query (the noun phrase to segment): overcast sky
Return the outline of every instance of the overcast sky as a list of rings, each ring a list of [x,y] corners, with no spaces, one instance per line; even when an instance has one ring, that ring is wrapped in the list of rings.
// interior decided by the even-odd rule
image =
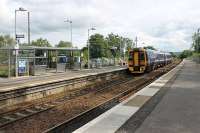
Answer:
[[[57,44],[60,40],[70,41],[69,23],[64,23],[64,19],[70,18],[73,22],[73,41],[77,47],[84,47],[87,39],[87,29],[94,25],[97,30],[91,33],[98,33],[106,35],[112,32],[125,37],[128,37],[134,40],[136,35],[138,36],[139,46],[147,45],[151,45],[161,50],[170,51],[179,51],[190,48],[192,33],[199,27],[200,21],[200,0],[0,0],[0,34],[9,34],[14,36],[14,10],[22,7],[29,10],[31,15],[31,40],[36,39],[40,37],[45,38],[50,41],[53,45]],[[26,33],[27,22],[26,13],[19,13],[17,16],[17,30],[18,34],[22,33]]]

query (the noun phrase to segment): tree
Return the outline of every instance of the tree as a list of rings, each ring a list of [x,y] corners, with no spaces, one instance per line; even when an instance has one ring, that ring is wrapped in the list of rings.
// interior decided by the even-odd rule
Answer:
[[[121,39],[123,38],[118,35],[116,35],[112,33],[111,33],[107,35],[109,36],[106,37],[106,41],[108,45],[107,47],[110,49],[114,47],[116,47],[117,48],[116,53],[116,57],[119,57],[120,55],[120,48],[123,40]]]
[[[88,47],[84,47],[82,48],[83,56],[83,61],[86,63],[88,59]]]
[[[70,43],[72,42],[65,41],[60,41],[56,47],[72,47],[74,46]]]
[[[182,58],[186,58],[192,56],[193,52],[192,54],[192,51],[188,50],[184,50],[179,56],[179,58],[184,59]]]
[[[15,45],[15,40],[11,37],[9,36],[11,35],[1,35],[0,38],[0,47],[13,46]]]
[[[170,53],[172,57],[176,58],[178,56],[173,52],[168,52]]]
[[[157,49],[152,46],[145,46],[144,49],[148,49],[155,50]]]
[[[124,38],[124,41],[122,42],[124,42],[126,46],[126,50],[129,50],[135,46],[135,44],[132,39],[128,38]]]
[[[193,34],[192,39],[193,40],[192,47],[193,47],[195,52],[200,52],[200,37],[199,28],[198,31]]]
[[[90,57],[93,58],[98,58],[105,57],[106,49],[106,42],[103,35],[99,34],[94,34],[96,35],[92,35],[89,40],[90,48],[89,46],[90,50]]]
[[[124,49],[127,51],[134,47],[135,44],[134,44],[132,39],[123,37],[112,33],[111,33],[106,37],[107,45],[108,43],[108,48],[116,47],[117,48],[116,53],[116,57],[120,57],[121,54],[125,54],[123,52]]]
[[[6,46],[6,44],[3,36],[0,36],[0,47],[2,47]]]
[[[52,47],[50,43],[49,43],[47,39],[44,39],[40,38],[36,40],[31,42],[32,47],[33,46],[42,47]]]
[[[114,51],[116,57],[120,57],[121,54],[125,54],[123,53],[122,53],[124,48],[126,50],[126,54],[124,55],[128,55],[127,52],[129,49],[133,48],[135,44],[132,42],[134,41],[129,38],[125,38],[121,36],[112,33],[108,34],[106,38],[104,38],[104,36],[100,34],[97,34],[90,36],[89,42],[90,50],[90,58],[99,58],[104,57],[109,58],[115,55],[111,54],[113,53],[112,49],[116,49]],[[84,48],[84,57],[86,57],[87,50],[88,49]]]

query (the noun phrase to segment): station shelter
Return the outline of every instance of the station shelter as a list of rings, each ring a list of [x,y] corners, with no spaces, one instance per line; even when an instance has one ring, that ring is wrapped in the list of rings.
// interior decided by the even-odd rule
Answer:
[[[44,47],[26,46],[22,46],[18,48],[20,49],[11,48],[13,47],[0,48],[0,77],[5,77],[26,76],[31,76],[44,74],[48,74],[62,72],[66,72],[67,70],[80,69],[81,69],[81,50],[77,48],[66,48]]]

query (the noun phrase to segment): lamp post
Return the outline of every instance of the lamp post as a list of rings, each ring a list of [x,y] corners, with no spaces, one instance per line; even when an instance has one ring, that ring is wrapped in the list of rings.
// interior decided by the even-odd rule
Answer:
[[[17,57],[19,46],[17,38],[18,38],[17,35],[17,30],[16,32],[17,24],[16,25],[17,17],[17,12],[23,12],[27,11],[27,10],[21,7],[20,8],[15,10],[15,39],[16,43],[15,48],[15,76],[18,77],[18,66]],[[31,13],[27,12],[28,18],[28,28],[27,26],[28,30],[28,43],[30,46],[30,14]]]
[[[70,25],[70,33],[71,37],[70,35],[71,41],[71,46],[72,44],[72,21],[68,19],[65,21],[63,21],[69,23]]]
[[[92,31],[97,30],[93,27],[91,28],[89,28],[88,31],[88,39],[87,43],[88,47],[88,70],[90,67],[90,62],[89,64],[90,60],[90,54],[89,43],[90,31]]]
[[[17,17],[17,12],[23,12],[27,11],[28,23],[28,28],[27,26],[28,30],[28,43],[30,46],[30,12],[25,9],[21,7],[19,9],[15,10],[15,39],[17,42],[17,35],[16,31],[17,23],[16,25]]]

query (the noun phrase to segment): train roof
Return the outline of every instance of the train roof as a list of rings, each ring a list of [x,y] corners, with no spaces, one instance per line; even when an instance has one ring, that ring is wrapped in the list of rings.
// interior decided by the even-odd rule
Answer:
[[[129,51],[144,51],[145,49],[141,47],[137,48],[133,48],[132,50]]]
[[[172,55],[168,52],[161,51],[149,49],[145,49],[142,47],[138,47],[140,48],[134,48],[131,50],[129,51],[143,51],[152,52],[157,54],[161,54]]]

